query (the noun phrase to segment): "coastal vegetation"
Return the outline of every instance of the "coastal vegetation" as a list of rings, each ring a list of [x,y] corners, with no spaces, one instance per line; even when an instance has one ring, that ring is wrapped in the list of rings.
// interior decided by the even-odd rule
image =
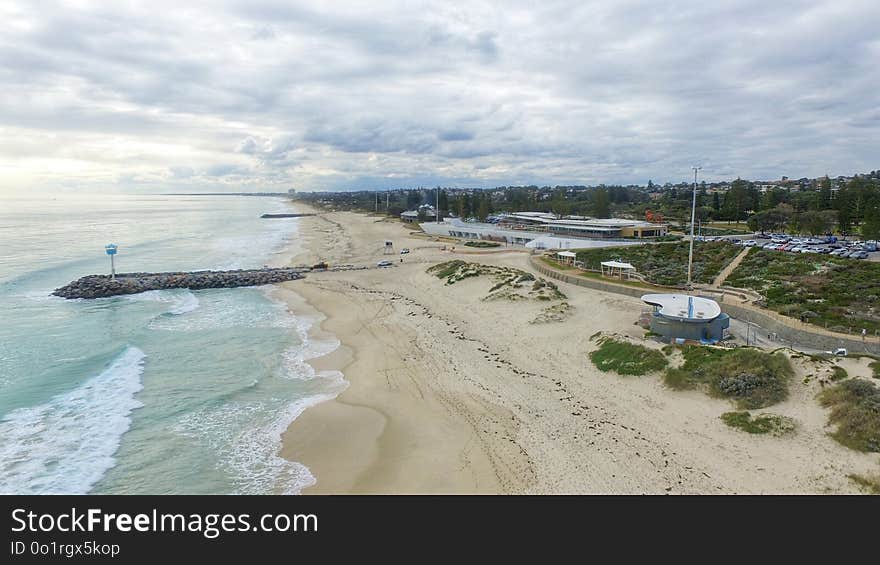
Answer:
[[[880,263],[813,254],[799,254],[753,249],[725,281],[731,286],[756,290],[763,295],[765,306],[782,314],[835,331],[844,332],[865,330],[872,334],[880,329]]]
[[[664,375],[664,381],[670,388],[678,390],[701,389],[714,396],[730,399],[742,410],[764,408],[785,400],[788,395],[788,384],[794,372],[788,358],[782,353],[769,353],[750,348],[726,349],[698,346],[685,346],[680,348],[684,361],[680,367],[668,368]]]
[[[563,321],[569,317],[573,308],[567,301],[564,301],[559,303],[550,305],[545,308],[539,313],[537,317],[529,322],[533,324],[538,324]]]
[[[869,365],[873,372],[872,376],[876,379],[880,379],[880,360],[876,361],[872,361]]]
[[[648,373],[662,371],[667,365],[667,359],[661,351],[653,349],[611,336],[599,335],[590,339],[598,343],[598,348],[589,354],[590,359],[599,370],[606,372],[612,371],[622,375],[640,376]]]
[[[849,379],[841,382],[821,393],[819,399],[823,407],[830,408],[829,423],[837,427],[831,436],[840,443],[855,450],[866,452],[880,452],[880,388],[871,382],[863,379]]]
[[[794,422],[789,418],[783,416],[772,414],[761,414],[753,416],[747,411],[736,411],[722,414],[721,419],[729,426],[753,434],[762,434],[783,435],[794,430]]]
[[[599,270],[601,262],[615,259],[631,263],[648,282],[660,285],[679,286],[686,284],[689,243],[684,241],[623,247],[576,250],[577,261],[582,261],[587,269]],[[698,283],[711,283],[721,270],[743,249],[723,241],[694,243],[693,280]]]
[[[463,244],[468,247],[479,248],[492,248],[499,247],[501,244],[498,242],[490,241],[479,240],[475,241],[467,241]]]
[[[428,268],[427,272],[441,279],[446,279],[446,284],[451,285],[468,278],[484,276],[490,277],[494,284],[489,290],[484,300],[506,299],[511,300],[532,299],[542,301],[564,300],[566,297],[555,284],[525,271],[511,267],[481,264],[459,260],[453,260],[434,265]]]

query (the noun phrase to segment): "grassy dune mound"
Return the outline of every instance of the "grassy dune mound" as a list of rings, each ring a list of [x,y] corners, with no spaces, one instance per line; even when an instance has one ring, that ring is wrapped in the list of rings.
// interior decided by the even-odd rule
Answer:
[[[866,380],[858,379],[851,379],[842,382],[822,392],[819,398],[821,405],[831,409],[829,423],[838,426],[832,437],[840,443],[855,450],[867,452],[880,452],[880,387]]]
[[[748,411],[739,411],[737,412],[729,412],[722,414],[721,419],[729,426],[753,434],[762,434],[783,435],[794,430],[794,422],[789,418],[782,416],[771,414],[760,414],[753,417]]]
[[[663,353],[657,350],[609,336],[594,336],[595,341],[599,344],[598,348],[589,354],[590,359],[599,370],[606,372],[612,371],[622,375],[629,375],[640,376],[648,373],[660,371],[667,367],[667,360]]]
[[[547,301],[564,300],[566,297],[555,284],[528,272],[510,267],[480,264],[457,260],[437,264],[427,269],[428,273],[442,279],[446,279],[446,284],[451,285],[468,278],[485,276],[490,278],[494,283],[484,300],[492,300],[499,299],[516,300],[529,299]]]
[[[685,346],[681,350],[685,362],[679,367],[668,369],[664,376],[665,383],[671,388],[679,390],[690,389],[702,389],[715,396],[733,400],[740,409],[748,410],[767,407],[785,400],[788,395],[788,384],[794,372],[788,359],[783,353],[767,353],[756,349],[744,348],[728,350],[701,346]]]

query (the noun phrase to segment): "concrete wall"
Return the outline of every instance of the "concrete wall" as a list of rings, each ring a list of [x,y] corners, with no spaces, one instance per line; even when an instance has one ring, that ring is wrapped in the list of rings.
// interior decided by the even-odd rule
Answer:
[[[732,318],[757,324],[762,332],[775,334],[784,341],[802,349],[832,350],[838,347],[844,347],[854,353],[866,352],[880,355],[880,346],[874,338],[864,342],[859,338],[851,338],[832,336],[791,327],[764,313],[732,304],[720,302],[722,310]],[[551,269],[536,256],[532,255],[530,259],[531,266],[543,275],[571,284],[639,298],[646,293],[646,289],[624,286],[593,279],[571,275]]]

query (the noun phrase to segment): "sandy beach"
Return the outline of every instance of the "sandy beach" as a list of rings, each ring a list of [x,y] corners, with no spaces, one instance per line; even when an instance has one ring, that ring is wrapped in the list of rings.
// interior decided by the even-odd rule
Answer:
[[[311,311],[320,322],[311,329],[317,339],[332,334],[342,345],[331,354],[311,361],[316,370],[341,370],[350,386],[335,399],[307,409],[284,433],[282,456],[307,465],[318,482],[303,493],[825,493],[860,492],[847,475],[880,471],[876,455],[858,453],[841,446],[828,436],[827,414],[814,399],[819,383],[802,384],[800,376],[810,368],[798,366],[789,400],[764,411],[792,417],[798,425],[794,434],[782,437],[755,436],[727,427],[718,416],[734,405],[699,393],[667,390],[658,375],[623,377],[598,371],[588,359],[594,332],[605,331],[641,339],[645,332],[635,323],[645,306],[637,299],[563,284],[558,285],[571,309],[548,320],[542,300],[485,300],[493,284],[487,276],[472,277],[450,285],[425,270],[434,264],[455,259],[530,271],[527,253],[520,248],[481,252],[412,234],[418,228],[393,220],[347,212],[323,213],[300,219],[301,250],[292,262],[373,265],[383,258],[395,262],[391,268],[309,274],[305,279],[280,285],[292,311]],[[853,360],[846,369],[852,374],[867,373],[867,365]],[[393,240],[394,255],[383,255],[384,240]]]

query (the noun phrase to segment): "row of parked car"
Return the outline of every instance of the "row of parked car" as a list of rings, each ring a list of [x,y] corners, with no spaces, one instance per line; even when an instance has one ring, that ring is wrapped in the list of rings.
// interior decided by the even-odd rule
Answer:
[[[756,234],[756,239],[742,240],[735,243],[748,247],[758,247],[768,250],[788,251],[794,253],[807,253],[824,254],[855,259],[867,259],[869,252],[877,251],[878,247],[875,241],[862,242],[858,240],[840,241],[833,236],[818,238],[794,237],[782,234],[773,234],[761,236]],[[767,242],[757,241],[760,239],[771,239]]]

